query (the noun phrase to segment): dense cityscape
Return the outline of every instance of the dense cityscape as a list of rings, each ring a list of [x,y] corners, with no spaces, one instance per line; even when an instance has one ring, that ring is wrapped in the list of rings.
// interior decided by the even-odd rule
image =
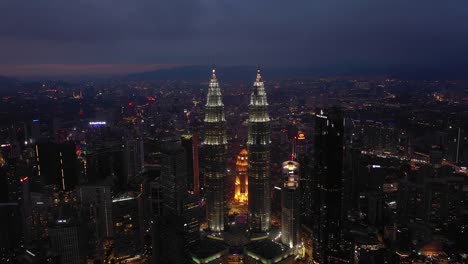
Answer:
[[[465,263],[467,259],[467,240],[468,90],[465,81],[440,81],[406,80],[379,76],[362,78],[338,77],[270,80],[260,69],[251,73],[251,83],[240,81],[224,82],[220,77],[222,69],[206,70],[206,81],[165,81],[31,82],[3,79],[2,91],[0,143],[1,217],[6,224],[1,225],[1,263],[442,263]]]
[[[296,0],[292,1],[252,0],[42,0],[24,1],[2,0],[0,10],[0,264],[439,264],[468,264],[468,0]]]

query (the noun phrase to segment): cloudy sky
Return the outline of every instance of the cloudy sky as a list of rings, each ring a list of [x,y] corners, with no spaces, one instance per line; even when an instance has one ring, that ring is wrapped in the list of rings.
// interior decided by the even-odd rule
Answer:
[[[351,64],[356,65],[455,65],[468,63],[468,0],[235,0],[37,0],[27,1],[1,0],[0,5],[0,75],[14,75],[18,76],[60,74],[118,73],[135,72],[181,65],[205,65],[214,63],[219,65],[310,66]]]

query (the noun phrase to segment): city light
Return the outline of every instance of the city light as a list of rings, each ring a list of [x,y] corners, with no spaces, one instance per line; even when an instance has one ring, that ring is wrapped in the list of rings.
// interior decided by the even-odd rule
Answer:
[[[20,179],[21,184],[22,183],[23,183],[27,181],[28,181],[29,177],[27,176],[23,177]]]
[[[89,126],[94,127],[99,127],[107,125],[107,122],[105,121],[91,121],[90,123],[89,121]]]

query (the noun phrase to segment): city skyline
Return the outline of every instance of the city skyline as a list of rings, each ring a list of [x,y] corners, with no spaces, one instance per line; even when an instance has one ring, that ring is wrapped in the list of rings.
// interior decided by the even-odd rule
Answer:
[[[126,0],[36,0],[26,4],[16,1],[0,1],[0,204],[0,263],[25,264],[412,264],[468,264],[468,66],[468,2],[464,0],[354,0],[241,1],[223,0],[130,1]]]

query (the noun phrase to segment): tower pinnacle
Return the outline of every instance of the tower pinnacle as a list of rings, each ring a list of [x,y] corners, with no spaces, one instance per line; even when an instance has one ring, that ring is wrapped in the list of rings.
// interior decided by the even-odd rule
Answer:
[[[212,75],[211,80],[216,80],[217,79],[216,76],[216,70],[214,67],[212,70]]]
[[[261,72],[259,66],[257,69],[256,82],[262,82]]]

